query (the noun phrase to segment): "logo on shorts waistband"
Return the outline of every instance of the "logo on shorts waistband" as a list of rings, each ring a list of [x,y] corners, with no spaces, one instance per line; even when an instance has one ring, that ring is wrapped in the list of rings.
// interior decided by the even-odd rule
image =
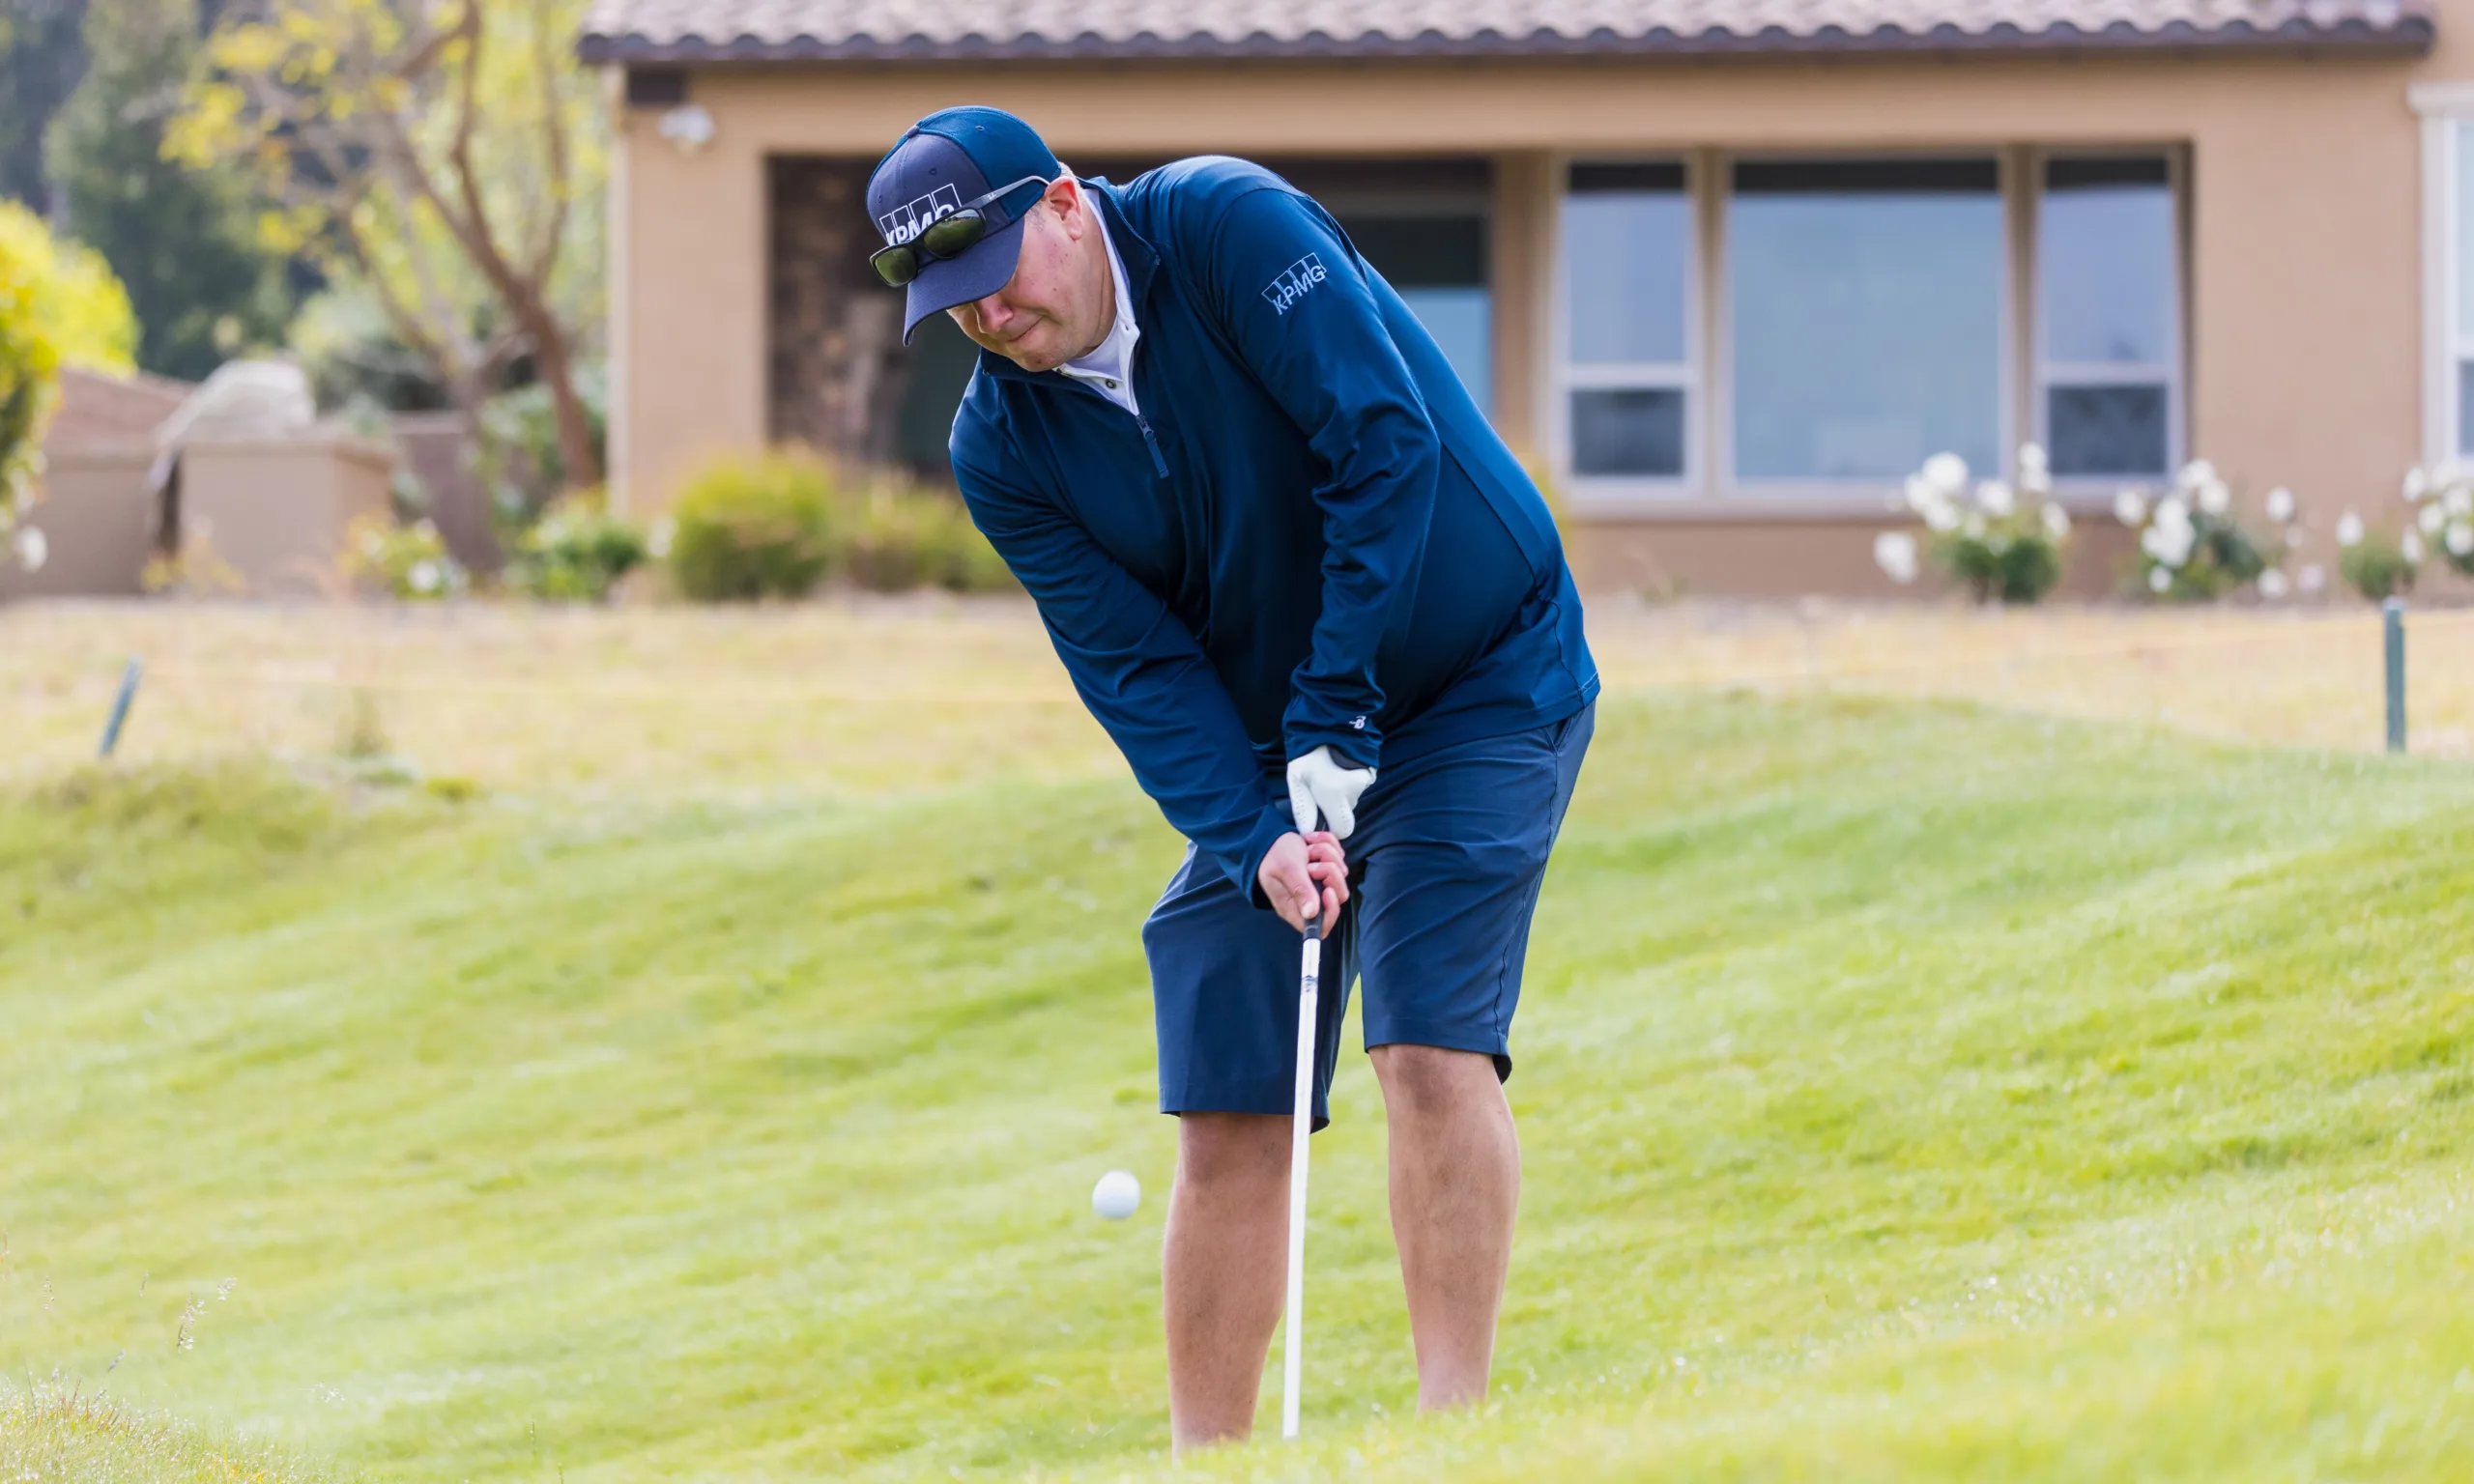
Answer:
[[[901,245],[910,242],[936,220],[960,210],[962,199],[957,188],[949,184],[878,217],[877,222],[887,245]]]
[[[1285,269],[1260,292],[1278,314],[1284,315],[1286,310],[1329,276],[1317,254],[1309,253]]]

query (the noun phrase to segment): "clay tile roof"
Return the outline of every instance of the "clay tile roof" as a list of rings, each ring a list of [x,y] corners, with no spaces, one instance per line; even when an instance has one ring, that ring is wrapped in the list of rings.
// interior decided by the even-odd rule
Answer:
[[[594,0],[578,49],[587,62],[919,61],[964,59],[1506,56],[1850,51],[2106,50],[2132,48],[2331,48],[2424,52],[2433,41],[2433,0]]]

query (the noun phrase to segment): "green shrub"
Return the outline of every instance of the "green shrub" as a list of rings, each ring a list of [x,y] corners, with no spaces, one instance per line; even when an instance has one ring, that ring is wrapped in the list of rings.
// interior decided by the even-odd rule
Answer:
[[[469,574],[447,551],[436,526],[426,519],[400,526],[388,515],[367,515],[358,519],[347,528],[343,562],[347,576],[382,587],[396,599],[438,600],[460,596],[469,588]]]
[[[885,472],[852,480],[811,452],[779,450],[755,460],[735,459],[713,465],[688,486],[665,529],[656,534],[680,593],[697,601],[723,601],[801,596],[830,575],[866,590],[897,592],[929,585],[962,593],[1012,589],[1015,581],[956,497]]]
[[[2401,538],[2385,530],[2365,530],[2355,539],[2342,544],[2339,567],[2341,577],[2365,599],[2375,602],[2412,592],[2418,574],[2419,562]]]
[[[845,569],[855,585],[871,590],[892,592],[929,585],[958,592],[1001,591],[1015,586],[1013,576],[972,522],[959,499],[939,492],[893,483],[879,483],[851,503]]]
[[[588,499],[573,499],[558,505],[518,538],[514,556],[506,568],[505,581],[516,591],[553,601],[601,602],[619,579],[647,559],[650,550],[645,533],[633,525],[599,508]]]
[[[774,451],[753,459],[734,458],[712,465],[688,484],[673,512],[667,535],[667,561],[680,592],[694,601],[717,602],[796,597],[808,594],[830,570],[835,555],[835,492],[831,471],[819,458],[793,451]]]

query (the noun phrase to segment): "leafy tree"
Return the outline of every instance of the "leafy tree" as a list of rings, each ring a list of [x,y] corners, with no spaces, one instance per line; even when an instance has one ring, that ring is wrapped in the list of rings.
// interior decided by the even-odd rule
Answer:
[[[194,169],[165,156],[165,133],[204,52],[196,0],[89,0],[84,22],[87,73],[47,132],[46,152],[67,230],[103,253],[127,285],[143,331],[137,360],[149,370],[195,381],[233,354],[278,341],[290,310],[281,257],[260,245],[244,178],[228,166]]]
[[[0,194],[29,203],[39,211],[49,210],[49,191],[43,169],[43,136],[47,122],[75,87],[85,63],[80,30],[86,0],[9,0],[0,7]]]
[[[13,277],[25,285],[24,312],[34,317],[59,363],[113,374],[132,372],[140,334],[129,294],[101,254],[78,243],[55,238],[41,217],[19,203],[0,200],[0,257],[12,265]]]
[[[16,201],[0,201],[0,537],[12,533],[33,495],[32,476],[40,471],[42,441],[57,397],[57,370],[64,363],[125,371],[137,335],[126,295],[99,256],[75,243],[56,243],[40,217]]]
[[[246,160],[272,208],[263,222],[276,243],[310,252],[339,280],[365,285],[399,341],[425,358],[486,449],[485,404],[520,362],[539,382],[551,406],[562,475],[570,488],[590,487],[600,479],[592,415],[578,383],[586,337],[599,317],[599,190],[606,150],[597,86],[568,52],[580,6],[569,0],[234,0],[210,43],[213,75],[192,88],[173,144],[190,161]]]

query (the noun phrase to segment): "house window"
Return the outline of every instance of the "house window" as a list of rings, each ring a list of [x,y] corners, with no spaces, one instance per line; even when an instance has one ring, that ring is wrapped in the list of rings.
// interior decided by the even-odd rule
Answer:
[[[1693,390],[1694,212],[1682,164],[1576,164],[1570,168],[1562,219],[1564,307],[1562,392],[1567,458],[1574,477],[1611,480],[1682,480],[1690,465]]]
[[[1828,480],[1893,482],[1938,451],[1955,451],[1977,469],[2000,468],[2005,252],[2004,213],[1998,165],[1992,158],[1746,161],[1735,164],[1726,225],[1733,472],[1739,483]]]
[[[2172,471],[2179,397],[2178,238],[2171,170],[2163,157],[2048,158],[2044,161],[2036,238],[2039,410],[2054,474],[2060,477],[2157,476]]]
[[[1482,210],[1398,213],[1344,210],[1337,218],[1362,254],[1389,281],[1438,346],[1480,410],[1491,414],[1492,326],[1487,256],[1488,218]]]
[[[2453,204],[2450,301],[2453,305],[2449,323],[2450,375],[2455,436],[2449,452],[2460,459],[2474,454],[2474,119],[2457,118],[2448,123],[2454,135]]]

